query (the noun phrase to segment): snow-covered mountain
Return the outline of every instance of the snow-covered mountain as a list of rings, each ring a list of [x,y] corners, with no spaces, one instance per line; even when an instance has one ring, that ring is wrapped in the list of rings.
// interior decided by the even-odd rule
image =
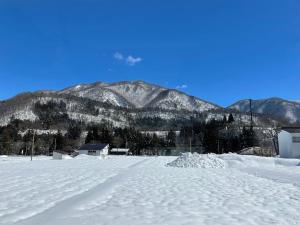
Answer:
[[[269,99],[253,100],[252,103],[252,108],[253,112],[261,114],[264,114],[269,116],[280,120],[284,120],[290,123],[299,123],[300,121],[300,102],[294,101],[290,101],[279,98],[267,98]],[[241,100],[230,106],[231,107],[228,108],[237,110],[241,112],[249,112],[250,108],[250,101],[248,100]]]
[[[216,119],[222,119],[224,115],[234,114],[235,118],[244,124],[250,122],[249,113],[249,103],[247,100],[239,101],[226,109],[217,105],[189,95],[178,90],[170,89],[140,81],[124,81],[111,84],[100,82],[89,84],[80,84],[58,91],[42,91],[20,94],[6,101],[0,101],[0,126],[8,124],[11,118],[32,121],[41,121],[40,117],[44,117],[50,113],[55,124],[56,118],[60,118],[60,124],[66,118],[77,121],[87,123],[100,123],[104,120],[112,122],[115,126],[127,126],[138,121],[143,124],[145,118],[152,118],[166,120],[186,121],[192,118],[200,118],[205,120]],[[300,103],[288,101],[276,98],[253,101],[253,111],[258,114],[254,115],[254,121],[258,124],[272,124],[273,119],[279,120],[287,123],[293,123],[300,122]]]
[[[109,103],[115,106],[130,108],[159,108],[171,110],[182,110],[202,112],[213,109],[219,109],[220,107],[212,103],[207,102],[198,98],[190,96],[182,92],[176,90],[164,88],[157,85],[147,83],[143,81],[126,81],[109,84],[105,83],[84,84],[71,87],[59,92],[60,93],[68,94],[80,97],[88,98],[96,101]]]
[[[222,110],[222,108],[216,105],[178,91],[165,88],[141,81],[126,81],[109,84],[100,82],[89,84],[80,84],[58,91],[40,91],[32,93],[24,93],[5,101],[0,102],[0,125],[5,125],[13,118],[24,120],[35,121],[39,119],[36,107],[36,103],[46,104],[50,102],[54,102],[58,104],[63,103],[65,107],[61,113],[66,113],[69,119],[91,123],[98,123],[103,120],[107,120],[112,122],[118,126],[128,125],[132,121],[136,119],[148,118],[175,119],[187,119],[196,114],[207,112],[210,110]]]

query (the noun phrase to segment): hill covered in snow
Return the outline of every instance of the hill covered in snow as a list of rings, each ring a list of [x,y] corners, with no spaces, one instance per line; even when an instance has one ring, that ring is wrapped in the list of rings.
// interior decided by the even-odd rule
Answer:
[[[104,120],[112,123],[116,126],[133,126],[137,123],[142,124],[147,124],[147,119],[169,121],[173,120],[180,121],[190,120],[190,118],[199,118],[203,120],[218,119],[222,119],[224,115],[234,114],[234,117],[239,119],[242,124],[249,123],[250,120],[248,111],[249,107],[247,101],[241,101],[228,108],[224,108],[217,105],[174,89],[170,89],[141,81],[122,81],[124,82],[108,83],[99,82],[88,84],[80,84],[57,91],[42,91],[23,93],[5,101],[0,101],[0,126],[8,124],[12,118],[34,122],[37,121],[47,122],[51,119],[53,124],[63,124],[67,119],[87,124],[92,123],[100,123]],[[277,120],[288,118],[287,123],[291,123],[300,121],[300,103],[277,100],[272,100],[261,103],[257,101],[254,102],[254,121],[259,125],[266,123],[272,125],[274,124],[274,115]],[[156,130],[160,123],[155,122]]]
[[[267,98],[269,99],[253,100],[252,103],[252,108],[253,112],[260,114],[264,114],[270,117],[272,117],[276,119],[284,120],[288,123],[299,123],[300,121],[300,102],[294,101],[290,101],[279,98]],[[248,100],[242,100],[235,103],[228,108],[233,109],[240,111],[241,112],[249,112],[250,108],[250,101]]]
[[[214,104],[186,94],[177,90],[164,88],[157,85],[147,83],[143,81],[124,81],[110,84],[99,82],[91,84],[83,84],[74,86],[63,90],[57,93],[67,94],[90,99],[101,102],[105,102],[117,106],[131,108],[158,108],[172,110],[182,110],[202,112],[212,109],[219,109],[220,107]]]
[[[158,118],[164,120],[170,120],[174,119],[185,120],[213,110],[222,110],[222,108],[214,104],[186,94],[177,90],[169,89],[141,81],[125,81],[110,84],[99,82],[88,84],[80,84],[58,91],[39,91],[31,93],[22,93],[8,100],[0,102],[0,125],[7,125],[12,118],[31,121],[33,122],[41,119],[41,114],[45,117],[45,113],[52,114],[53,120],[63,120],[63,117],[69,119],[86,123],[99,123],[104,120],[112,122],[115,126],[128,126],[132,121],[139,120],[146,118]],[[47,109],[54,112],[43,112]],[[222,114],[217,113],[219,117]],[[37,109],[38,105],[41,109]]]

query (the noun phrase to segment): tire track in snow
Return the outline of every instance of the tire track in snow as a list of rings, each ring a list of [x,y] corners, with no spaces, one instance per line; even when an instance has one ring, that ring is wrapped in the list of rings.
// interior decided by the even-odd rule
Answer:
[[[271,180],[275,182],[282,183],[291,184],[295,186],[300,187],[300,173],[296,173],[294,174],[292,173],[288,174],[285,172],[274,170],[259,168],[260,169],[254,168],[243,168],[245,169],[240,169],[240,171],[260,178],[267,179]]]
[[[82,205],[84,205],[92,201],[96,198],[99,200],[99,198],[106,198],[108,194],[114,190],[114,187],[123,181],[129,176],[131,175],[130,171],[134,169],[147,162],[151,162],[150,157],[149,159],[145,159],[138,162],[128,167],[116,175],[109,178],[103,183],[101,183],[89,190],[57,203],[52,207],[46,210],[31,217],[19,221],[13,224],[18,225],[44,225],[62,224],[55,221],[60,221],[66,219],[74,214],[73,212],[79,209],[80,211]]]

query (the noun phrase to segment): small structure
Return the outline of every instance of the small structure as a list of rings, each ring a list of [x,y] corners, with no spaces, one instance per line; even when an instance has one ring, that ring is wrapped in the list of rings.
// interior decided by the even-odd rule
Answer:
[[[125,148],[113,148],[110,150],[110,154],[113,155],[128,155],[129,153],[129,149]]]
[[[249,148],[245,148],[238,152],[238,154],[243,155],[252,155],[268,157],[272,157],[276,156],[276,152],[271,148],[254,147],[247,147]]]
[[[96,144],[85,144],[80,147],[78,151],[80,153],[78,154],[83,154],[95,156],[108,155],[109,148],[109,144],[98,143]]]
[[[281,131],[278,135],[279,147],[279,153],[280,157],[287,158],[300,158],[300,127],[283,127],[282,126]]]
[[[60,150],[54,150],[53,153],[53,159],[57,160],[68,159],[72,158],[68,153]]]

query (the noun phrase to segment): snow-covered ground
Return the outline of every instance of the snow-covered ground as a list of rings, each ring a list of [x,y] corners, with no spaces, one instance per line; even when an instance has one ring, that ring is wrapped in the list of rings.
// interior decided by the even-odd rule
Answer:
[[[0,157],[0,224],[56,225],[100,225],[104,224],[119,225],[161,224],[166,225],[235,224],[239,225],[244,224],[274,224],[289,225],[300,224],[300,160],[265,158],[250,156],[240,156],[232,154],[218,156],[214,155],[198,156],[186,155],[178,159],[174,157],[111,157],[107,159],[102,159],[91,157],[81,157],[77,159],[65,160],[52,160],[47,157],[37,157],[31,163],[29,158],[19,157]]]

